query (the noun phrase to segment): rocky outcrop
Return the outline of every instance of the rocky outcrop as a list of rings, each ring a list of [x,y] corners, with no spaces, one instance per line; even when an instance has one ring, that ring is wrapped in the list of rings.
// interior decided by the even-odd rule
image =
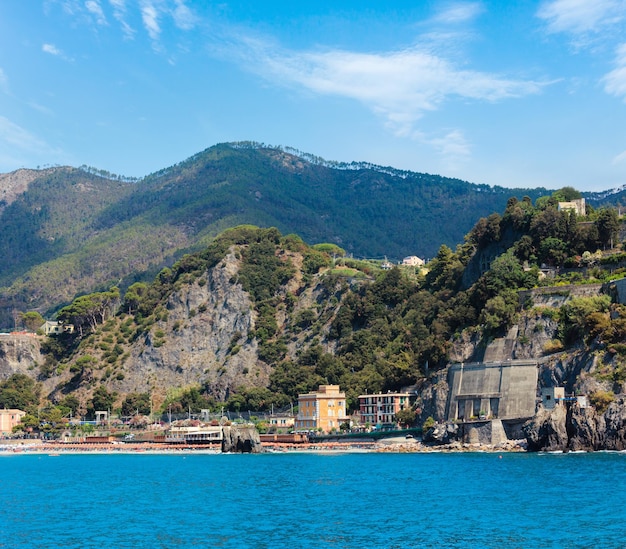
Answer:
[[[621,396],[611,403],[604,414],[599,414],[592,408],[581,408],[575,405],[569,406],[557,406],[552,410],[540,409],[536,416],[523,427],[527,439],[529,451],[586,451],[609,450],[621,451],[626,449],[626,397]]]
[[[42,358],[40,348],[40,339],[34,336],[20,335],[6,335],[0,337],[0,381],[6,379],[12,375],[18,373],[26,374],[32,376],[33,367],[42,362]]]
[[[567,449],[568,438],[566,426],[566,409],[562,406],[557,406],[552,410],[540,409],[538,413],[524,427],[524,433],[526,437],[529,451],[561,451]]]
[[[427,432],[423,434],[423,442],[427,444],[434,444],[436,445],[449,444],[454,441],[458,440],[458,436],[459,428],[457,424],[451,423],[439,423],[432,426]]]
[[[237,276],[239,261],[232,252],[202,278],[172,294],[167,304],[167,318],[157,323],[148,335],[133,346],[126,365],[124,378],[111,387],[120,393],[152,391],[161,387],[180,387],[203,383],[217,399],[225,400],[233,389],[242,386],[268,386],[269,366],[258,359],[256,341],[248,335],[255,325],[256,314],[249,296],[238,283],[233,283]]]
[[[223,433],[222,446],[222,452],[231,453],[258,453],[262,452],[260,437],[258,431],[253,427],[242,427],[226,426],[222,428]]]

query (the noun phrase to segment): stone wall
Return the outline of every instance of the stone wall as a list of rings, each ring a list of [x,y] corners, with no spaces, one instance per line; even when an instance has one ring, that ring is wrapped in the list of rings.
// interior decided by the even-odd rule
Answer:
[[[498,363],[452,364],[448,372],[450,388],[447,409],[447,420],[452,421],[459,419],[468,420],[472,418],[479,419],[481,415],[486,419],[490,417],[504,419],[531,417],[535,414],[536,405],[537,371],[537,361],[508,361]]]

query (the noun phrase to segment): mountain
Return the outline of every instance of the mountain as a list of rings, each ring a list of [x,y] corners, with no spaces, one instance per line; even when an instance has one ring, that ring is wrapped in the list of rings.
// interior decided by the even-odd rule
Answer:
[[[203,249],[220,231],[241,224],[278,228],[283,234],[298,233],[308,243],[333,242],[354,256],[398,260],[407,255],[433,257],[442,243],[454,248],[478,218],[503,209],[510,196],[537,198],[548,193],[545,189],[510,189],[473,184],[460,180],[381,167],[363,163],[344,164],[325,161],[307,154],[249,143],[218,144],[182,162],[136,181],[127,181],[99,171],[66,167],[19,171],[0,176],[0,249],[3,259],[0,269],[0,327],[13,328],[15,311],[37,310],[47,316],[77,295],[118,285],[124,289],[137,280],[149,280],[164,266],[170,265],[185,253]],[[598,195],[595,199],[617,203],[626,191]]]

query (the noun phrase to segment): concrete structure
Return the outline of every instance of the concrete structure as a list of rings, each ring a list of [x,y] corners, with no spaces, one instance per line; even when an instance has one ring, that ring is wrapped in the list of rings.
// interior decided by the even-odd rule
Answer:
[[[294,427],[296,431],[309,431],[320,430],[327,433],[331,431],[339,428],[342,423],[350,421],[346,414],[345,392],[340,392],[339,385],[320,385],[317,392],[304,394],[300,394],[298,398],[298,413],[295,419]]]
[[[369,395],[359,395],[359,419],[361,424],[364,425],[368,423],[373,426],[383,424],[396,423],[394,416],[400,411],[406,409],[410,406],[409,401],[410,393],[381,393]]]
[[[542,403],[543,407],[550,410],[557,406],[567,404],[575,404],[580,408],[586,408],[590,405],[586,395],[565,395],[565,387],[546,387],[541,389]]]
[[[552,409],[562,401],[565,397],[565,387],[545,387],[541,389],[542,404],[544,408],[549,410]]]
[[[0,436],[7,436],[11,435],[14,427],[21,423],[22,418],[26,415],[26,412],[18,409],[2,409],[0,412]]]
[[[567,210],[574,210],[578,216],[586,216],[586,204],[584,198],[579,198],[581,199],[577,199],[567,202],[558,202],[558,211]]]
[[[538,377],[536,361],[517,360],[493,363],[451,364],[448,371],[449,393],[447,407],[447,419],[451,421],[460,420],[465,421],[485,419],[510,419],[531,417],[535,414],[537,381]]]

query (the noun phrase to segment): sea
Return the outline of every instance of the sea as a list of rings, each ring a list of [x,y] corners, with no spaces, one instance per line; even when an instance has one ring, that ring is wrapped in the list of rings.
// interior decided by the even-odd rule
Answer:
[[[0,457],[0,549],[35,548],[92,549],[117,548],[427,548],[626,548],[626,454],[422,453],[281,453],[254,455],[209,454],[184,452],[165,454],[6,454]]]

